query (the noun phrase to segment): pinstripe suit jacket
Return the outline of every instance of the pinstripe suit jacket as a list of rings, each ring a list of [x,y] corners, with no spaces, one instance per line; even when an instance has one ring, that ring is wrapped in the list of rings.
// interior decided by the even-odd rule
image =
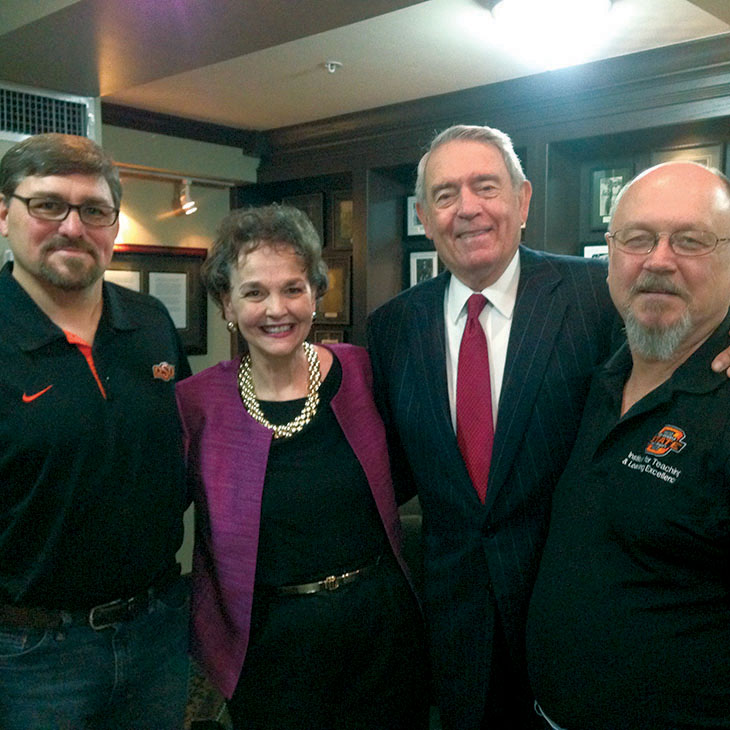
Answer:
[[[524,630],[528,603],[546,533],[553,488],[571,452],[592,371],[608,355],[617,317],[607,292],[605,265],[599,261],[540,253],[520,247],[521,272],[502,385],[486,503],[482,506],[470,481],[450,420],[445,361],[444,294],[449,272],[405,291],[372,313],[367,329],[375,380],[375,391],[388,431],[397,483],[410,483],[418,492],[423,512],[425,563],[425,604],[437,692],[445,728],[480,728],[489,677],[492,637],[498,615],[515,666],[524,671]]]

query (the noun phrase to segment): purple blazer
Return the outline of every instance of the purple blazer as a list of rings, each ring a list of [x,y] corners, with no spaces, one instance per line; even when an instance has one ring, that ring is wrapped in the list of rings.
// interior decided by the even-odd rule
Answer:
[[[215,686],[229,699],[236,687],[247,650],[256,566],[261,500],[272,432],[251,418],[241,404],[236,378],[239,360],[223,362],[177,384],[176,391],[183,427],[188,480],[196,504],[196,529],[193,562],[193,583],[191,633],[191,652]],[[342,383],[330,405],[344,434],[364,470],[393,552],[404,573],[408,574],[401,552],[401,530],[391,477],[384,427],[372,398],[372,375],[368,355],[364,348],[342,344],[328,346],[342,366]]]

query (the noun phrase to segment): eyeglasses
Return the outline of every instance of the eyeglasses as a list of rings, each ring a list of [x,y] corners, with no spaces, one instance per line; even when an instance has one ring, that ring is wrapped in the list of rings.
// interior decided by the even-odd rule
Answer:
[[[709,231],[687,230],[676,231],[671,233],[653,232],[640,229],[622,229],[608,235],[614,242],[618,249],[626,253],[636,255],[647,255],[652,252],[663,236],[668,236],[668,242],[673,252],[678,256],[691,257],[702,256],[710,253],[717,247],[718,243],[730,240],[730,238],[720,238],[714,233]]]
[[[16,198],[24,203],[30,216],[37,219],[60,222],[67,218],[71,210],[76,210],[81,221],[88,226],[97,227],[109,227],[115,223],[119,214],[119,209],[101,204],[86,203],[79,205],[73,205],[63,200],[40,197],[32,197],[28,198],[12,193],[9,197]]]

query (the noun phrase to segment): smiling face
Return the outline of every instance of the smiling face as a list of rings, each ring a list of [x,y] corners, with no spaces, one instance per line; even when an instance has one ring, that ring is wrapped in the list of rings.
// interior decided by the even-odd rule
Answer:
[[[471,140],[453,140],[434,149],[428,160],[425,171],[425,190],[426,204],[418,207],[418,213],[428,237],[433,240],[440,257],[450,271],[475,292],[495,282],[505,270],[519,246],[521,226],[527,219],[531,194],[531,185],[526,180],[517,190],[513,185],[501,154],[493,145]]]
[[[642,255],[630,254],[618,249],[609,236],[609,289],[614,303],[626,322],[630,345],[635,354],[652,355],[641,343],[668,337],[667,356],[648,359],[669,359],[675,349],[689,354],[710,335],[727,313],[730,302],[730,251],[723,241],[709,254],[696,257],[679,256],[673,252],[665,234],[649,254]],[[686,163],[669,163],[650,170],[632,183],[618,203],[611,226],[612,232],[631,227],[657,233],[671,233],[681,230],[713,231],[720,239],[730,236],[730,194],[719,178],[702,166]]]
[[[88,289],[99,282],[112,257],[114,240],[118,231],[118,222],[108,227],[93,227],[82,223],[76,210],[72,210],[64,221],[47,221],[31,217],[23,201],[12,198],[0,200],[0,234],[6,236],[14,257],[13,275],[26,290],[32,291],[37,287],[54,287],[68,291]],[[64,201],[75,205],[86,204],[98,204],[114,207],[108,183],[101,177],[82,174],[31,176],[24,178],[14,192],[25,198],[40,197]]]
[[[236,322],[243,337],[248,344],[252,359],[289,357],[297,352],[309,333],[316,304],[316,298],[312,287],[307,277],[304,263],[289,245],[275,243],[262,245],[250,252],[240,254],[237,267],[231,271],[230,292],[223,296],[224,313],[227,320]]]

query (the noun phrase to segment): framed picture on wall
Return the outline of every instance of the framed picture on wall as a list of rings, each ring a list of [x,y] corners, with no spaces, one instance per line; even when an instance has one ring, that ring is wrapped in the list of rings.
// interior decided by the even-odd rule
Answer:
[[[330,253],[324,257],[328,267],[329,288],[322,298],[318,301],[316,324],[320,325],[335,324],[342,324],[346,325],[350,323],[351,293],[351,258],[349,254],[343,253],[338,254]]]
[[[607,244],[596,244],[594,245],[585,245],[583,248],[583,256],[589,258],[608,258],[608,248]]]
[[[425,230],[418,217],[416,209],[416,196],[408,196],[406,202],[406,235],[410,237],[417,236],[425,236]]]
[[[175,325],[188,355],[198,355],[207,353],[207,299],[200,275],[201,266],[207,255],[207,249],[129,244],[115,244],[112,261],[104,275],[105,280],[157,297],[166,306]]]
[[[438,273],[438,257],[436,251],[416,251],[410,253],[410,272],[409,285],[411,286],[435,277]]]
[[[316,343],[328,344],[344,342],[344,329],[328,329],[316,328],[313,333],[313,338]]]
[[[349,191],[336,191],[331,194],[331,239],[330,244],[333,249],[350,249],[352,246],[353,224],[353,204],[352,193]]]
[[[601,166],[591,170],[589,181],[590,188],[589,199],[589,220],[590,230],[599,232],[607,230],[613,204],[621,189],[633,177],[633,166]]]
[[[315,193],[292,196],[282,198],[282,203],[298,209],[306,213],[313,225],[318,235],[323,246],[325,245],[324,232],[324,222],[323,193],[317,192]]]
[[[650,160],[652,166],[660,163],[680,161],[693,162],[717,169],[722,169],[722,157],[723,147],[720,143],[715,145],[696,146],[673,148],[655,151],[651,153]]]

